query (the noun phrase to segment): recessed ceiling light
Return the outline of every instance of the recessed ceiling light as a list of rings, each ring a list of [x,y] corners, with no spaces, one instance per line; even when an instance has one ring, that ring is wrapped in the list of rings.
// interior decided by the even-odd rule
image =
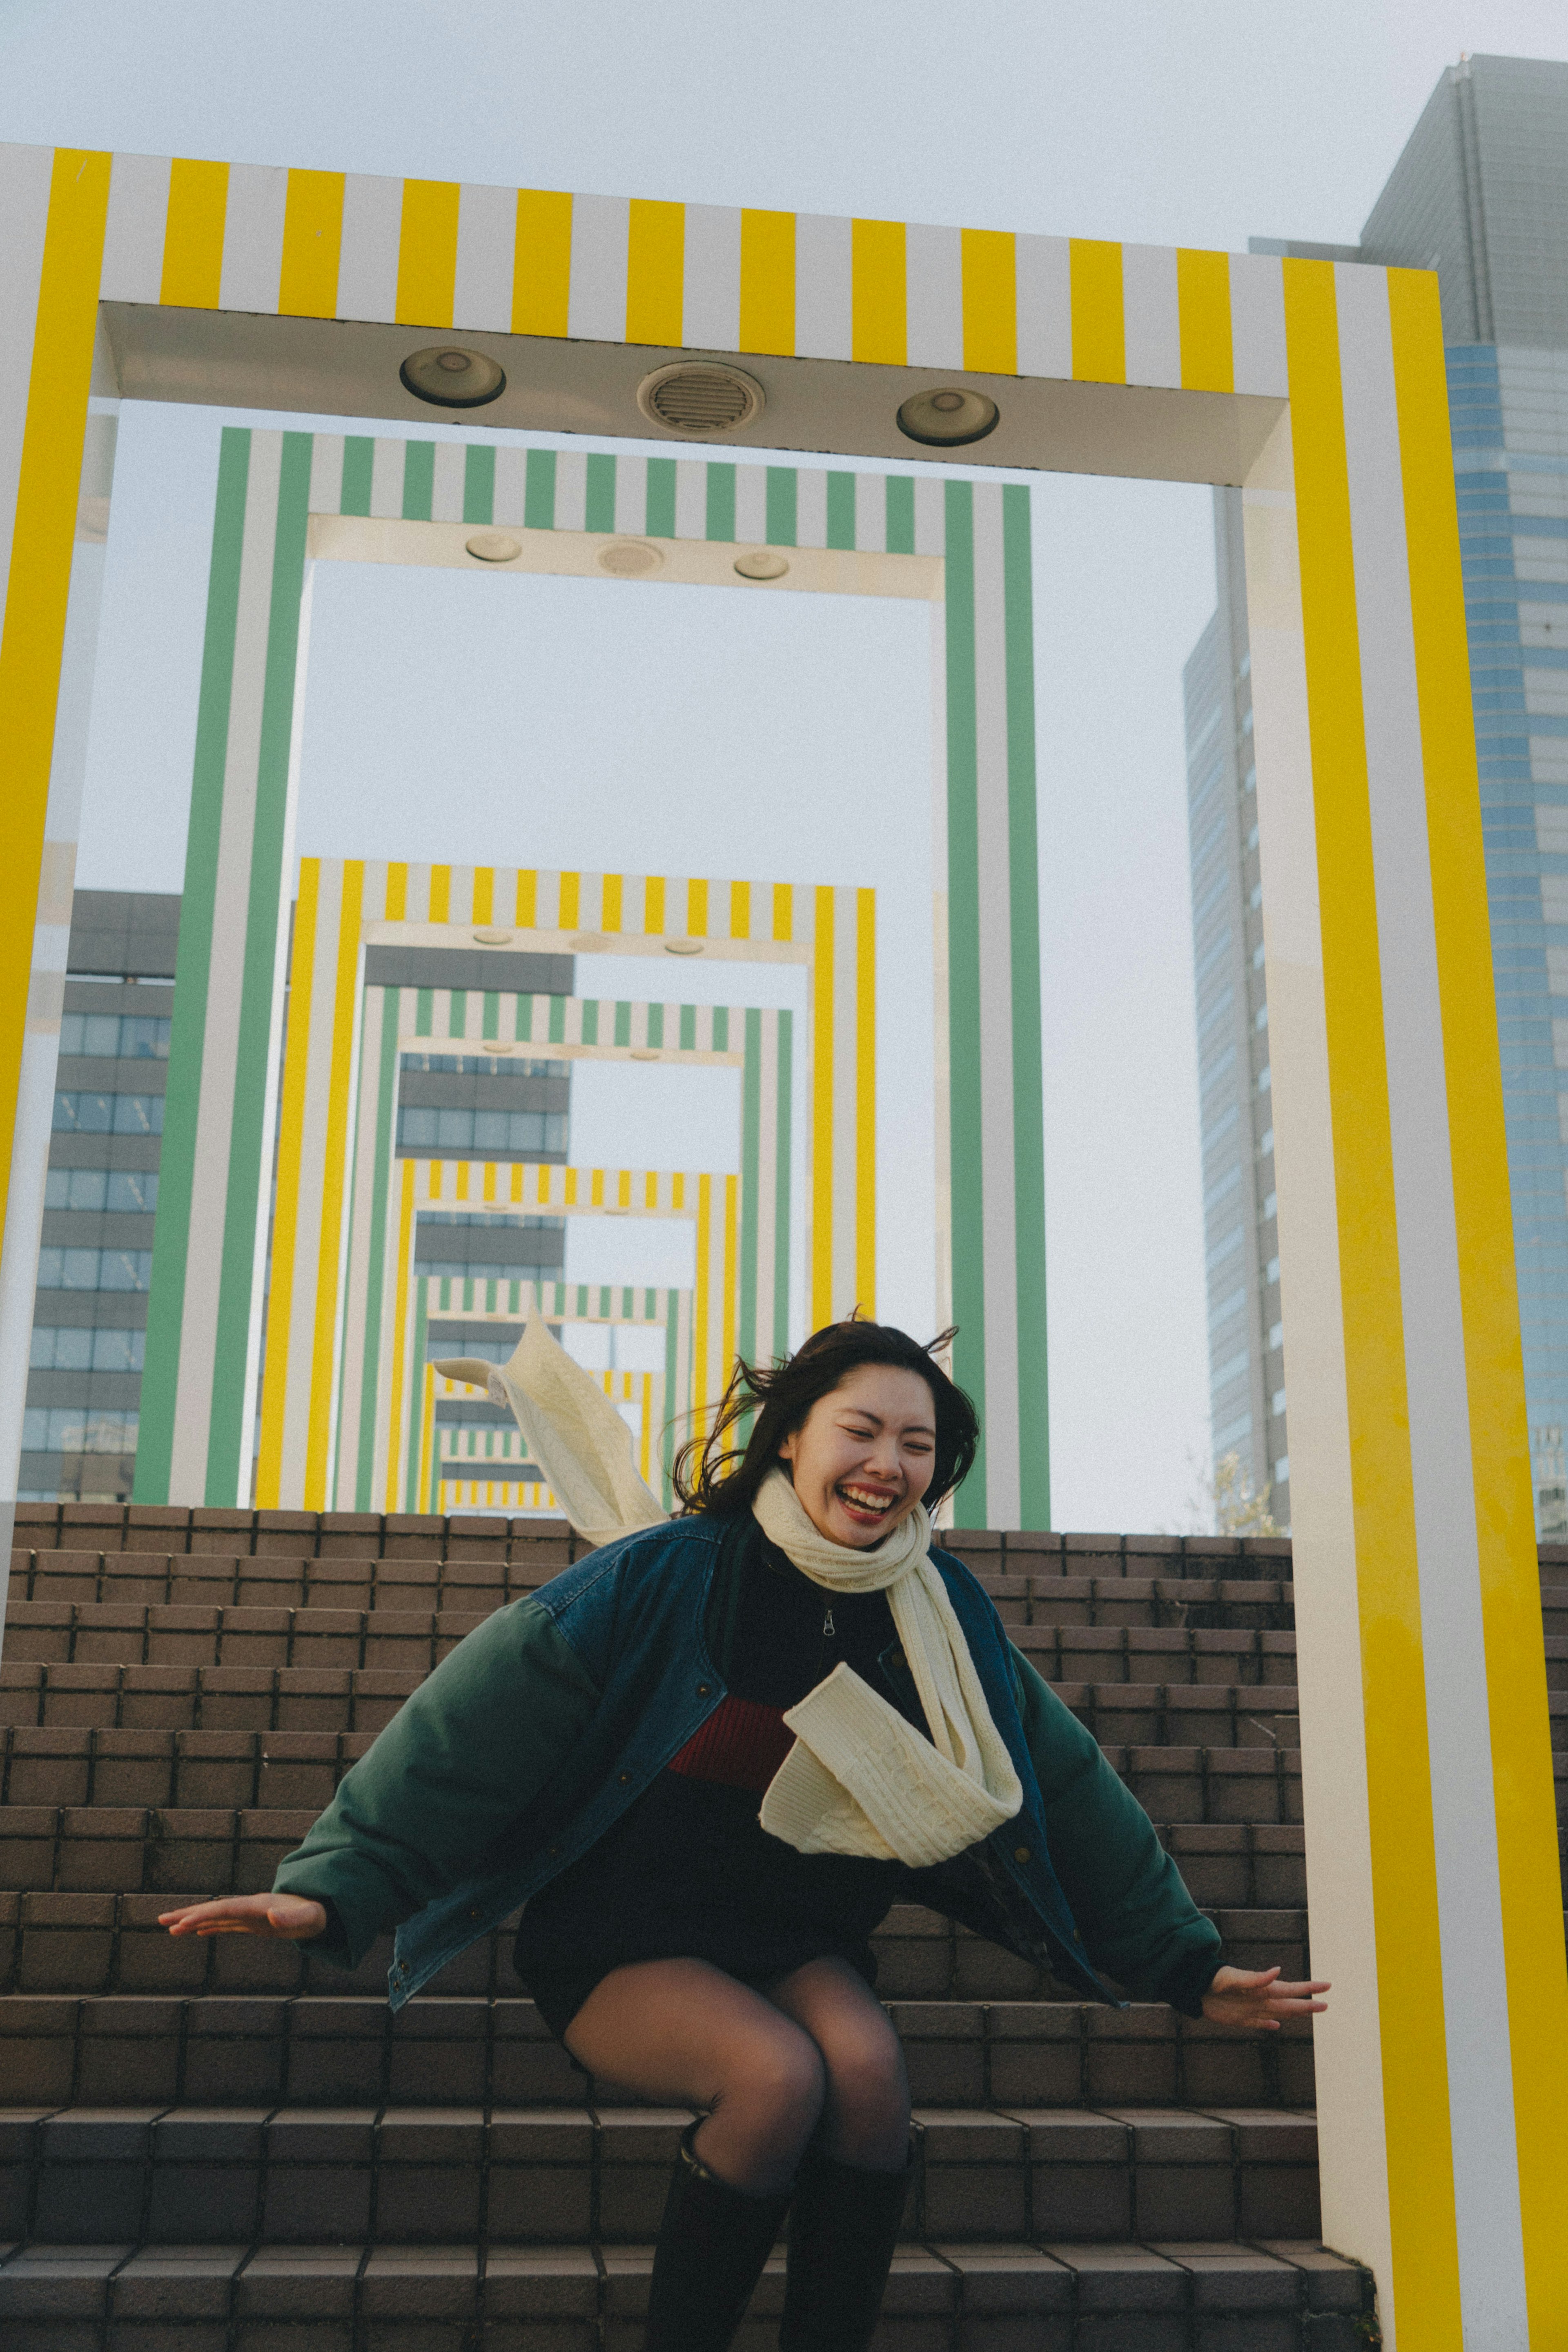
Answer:
[[[465,551],[471,556],[486,563],[504,563],[515,560],[522,551],[521,542],[510,534],[497,530],[486,530],[476,533],[465,541]]]
[[[485,928],[473,929],[472,936],[475,941],[482,946],[499,947],[511,944],[515,935],[511,929]]]
[[[627,540],[612,541],[600,549],[597,558],[599,568],[612,577],[633,578],[643,576],[663,567],[664,559],[661,550],[646,541]]]
[[[665,952],[680,956],[696,955],[703,951],[706,943],[702,939],[686,937],[683,938],[666,938],[663,942]]]
[[[653,371],[639,385],[636,404],[648,421],[689,437],[712,438],[728,436],[760,415],[767,402],[762,386],[746,372],[725,362],[680,361]]]
[[[735,560],[734,570],[742,578],[756,582],[769,582],[783,578],[790,569],[788,560],[775,551],[765,549],[748,552]]]
[[[424,403],[456,409],[469,409],[493,402],[506,389],[506,373],[497,362],[480,352],[460,347],[438,346],[421,349],[407,356],[400,369],[400,378],[405,389]]]
[[[976,441],[988,436],[998,423],[998,404],[985,394],[966,388],[945,387],[915,394],[899,406],[896,420],[900,429],[907,437],[929,446],[954,446]]]
[[[631,1049],[630,1057],[643,1062],[657,1062],[662,1059],[661,1050],[645,1047]]]

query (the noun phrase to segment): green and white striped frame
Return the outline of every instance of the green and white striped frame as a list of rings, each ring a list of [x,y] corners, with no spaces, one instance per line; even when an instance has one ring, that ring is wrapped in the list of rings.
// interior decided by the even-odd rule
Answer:
[[[443,1511],[442,1488],[453,1481],[513,1481],[529,1458],[526,1443],[517,1427],[436,1424],[430,1434],[427,1474],[423,1487],[426,1512]],[[662,1441],[667,1436],[665,1377],[663,1371],[625,1368],[604,1370],[593,1375],[614,1403],[630,1402],[638,1408],[638,1428],[632,1432],[633,1457],[639,1474],[669,1507],[674,1500],[666,1465],[661,1464]],[[459,1393],[457,1383],[437,1380],[434,1396]],[[541,1507],[555,1508],[552,1496]]]
[[[720,578],[739,593],[760,593],[733,570],[737,544],[792,550],[783,590],[915,595],[940,604],[943,730],[936,762],[938,1319],[959,1322],[955,1373],[982,1405],[986,1436],[963,1508],[993,1523],[1047,1525],[1050,1510],[1030,507],[1028,487],[873,473],[225,428],[221,459],[187,878],[199,901],[183,932],[161,1190],[137,1483],[138,1500],[249,1496],[272,1119],[294,798],[293,724],[302,686],[300,614],[309,560],[464,562],[474,526],[506,527],[519,543],[513,568],[591,569],[606,541],[633,532],[663,560],[650,579]],[[536,908],[515,898],[500,913],[544,946],[645,952],[651,938],[702,939],[709,954],[805,962],[811,990],[807,1212],[810,1323],[874,1303],[874,919],[872,890],[541,874]],[[350,861],[341,880],[303,873],[296,931],[292,1063],[302,954],[315,957],[311,1019],[340,1056],[349,1042],[356,989],[340,892],[375,891],[394,869]],[[329,1169],[321,1233],[305,1232],[320,1286],[333,1288],[346,1238],[334,1221]],[[429,943],[434,905],[391,914],[384,899],[356,911]],[[488,928],[498,913],[476,898],[450,911]],[[284,1142],[304,1083],[285,1073]],[[310,1145],[336,1151],[330,1110]],[[406,868],[411,878],[487,869]],[[285,1187],[295,1155],[278,1155]]]
[[[792,1014],[785,1008],[699,1006],[373,986],[364,990],[350,1111],[347,1252],[343,1282],[329,1288],[318,1282],[316,1256],[273,1247],[269,1328],[288,1340],[267,1352],[256,1488],[265,1507],[322,1508],[304,1497],[319,1490],[343,1509],[381,1508],[375,1467],[406,1310],[402,1243],[392,1227],[398,1060],[403,1049],[456,1043],[504,1054],[522,1045],[560,1059],[646,1060],[738,1069],[741,1078],[737,1345],[743,1355],[780,1353],[787,1347],[790,1276]],[[324,1093],[322,1125],[330,1118],[331,1056],[316,1055],[306,1087]]]

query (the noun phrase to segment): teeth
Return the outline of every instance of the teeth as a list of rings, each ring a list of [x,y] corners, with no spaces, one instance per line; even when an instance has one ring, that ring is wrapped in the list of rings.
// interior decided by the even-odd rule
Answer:
[[[863,1490],[845,1486],[840,1489],[845,1499],[861,1507],[880,1512],[891,1507],[892,1496],[872,1495]]]

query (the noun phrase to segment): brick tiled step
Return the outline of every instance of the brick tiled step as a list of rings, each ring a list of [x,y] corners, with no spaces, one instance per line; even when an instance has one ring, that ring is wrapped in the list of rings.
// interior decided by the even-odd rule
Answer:
[[[382,1997],[312,1995],[301,1998],[12,1997],[0,2001],[0,2066],[9,2104],[40,2107],[161,2102],[188,2106],[280,2102],[292,2106],[471,2105],[580,2107],[585,2097],[629,2103],[611,2084],[589,2088],[526,1999],[420,1997],[393,2016]],[[1306,2020],[1270,2036],[1241,2035],[1151,2003],[1118,2010],[1082,2002],[982,2002],[943,1999],[888,2003],[906,2052],[915,2101],[923,2107],[1134,2105],[1310,2108],[1313,2099],[1312,2046]]]
[[[291,1995],[303,1991],[336,1997],[361,1993],[384,2000],[391,1944],[382,1938],[352,1973],[308,1958],[308,1948],[241,1937],[172,1939],[156,1921],[172,1898],[158,1893],[0,1892],[0,1990],[22,1994]],[[1211,1890],[1205,1901],[1234,1951],[1285,1959],[1302,1946],[1305,1924],[1300,1829],[1237,1826],[1176,1829],[1167,1833],[1190,1884]],[[917,1906],[895,1906],[874,1939],[881,1992],[887,2000],[995,2001],[1065,1998],[1044,1972]],[[482,1938],[432,1979],[432,1990],[445,1995],[520,1998],[525,1990],[511,1968],[514,1923]]]
[[[0,1721],[15,1726],[222,1731],[373,1732],[382,1727],[423,1677],[423,1668],[258,1668],[78,1664],[7,1659],[0,1664]]]
[[[489,1609],[414,1610],[222,1608],[49,1601],[10,1602],[5,1612],[5,1656],[16,1661],[263,1669],[381,1667],[426,1673],[490,1612]]]
[[[348,2106],[172,2106],[153,2100],[138,2105],[0,2110],[0,2236],[61,2242],[117,2241],[329,2242],[344,2239],[572,2242],[593,2231],[604,2243],[647,2242],[655,2232],[685,2110],[653,2107]],[[1055,2108],[1024,2105],[915,2110],[916,2165],[904,2226],[910,2237],[1225,2240],[1235,2236],[1312,2238],[1318,2231],[1316,2130],[1312,2112],[1243,2108]]]
[[[13,1552],[9,1597],[14,1601],[192,1606],[488,1609],[536,1589],[568,1565],[569,1546],[534,1545],[518,1562],[353,1559],[71,1551]]]
[[[0,2264],[0,2315],[12,2352],[76,2352],[107,2339],[120,2352],[226,2352],[226,2347],[308,2347],[308,2352],[639,2352],[650,2265],[647,2246],[536,2248],[470,2242],[446,2244],[351,2244],[317,2249],[250,2244],[26,2246]],[[1369,2274],[1307,2240],[1238,2243],[968,2243],[912,2242],[896,2258],[876,2341],[881,2352],[1362,2352],[1372,2300]],[[782,2300],[783,2258],[773,2257],[737,2340],[737,2352],[772,2352]]]
[[[489,1561],[526,1558],[539,1545],[558,1547],[565,1557],[584,1549],[563,1519],[529,1517],[512,1519],[465,1515],[451,1520],[422,1516],[237,1510],[85,1504],[17,1503],[15,1542],[19,1549],[324,1559]]]

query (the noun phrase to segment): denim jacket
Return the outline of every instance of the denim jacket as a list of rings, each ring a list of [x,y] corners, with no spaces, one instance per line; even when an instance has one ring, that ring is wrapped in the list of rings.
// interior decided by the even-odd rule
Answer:
[[[322,1954],[353,1966],[381,1931],[398,1927],[388,1988],[394,2009],[591,1848],[649,1786],[727,1695],[704,1634],[709,1598],[730,1521],[693,1515],[605,1545],[532,1595],[497,1612],[468,1635],[411,1696],[276,1875],[278,1890],[331,1901],[341,1932]],[[932,1551],[1024,1791],[1020,1811],[988,1838],[939,1866],[908,1873],[907,1899],[926,1904],[1040,1965],[1082,1995],[1108,2000],[1097,1965],[1142,1998],[1171,1998],[1190,2010],[1218,1958],[1218,1935],[1195,1906],[1147,1819],[1086,1731],[1012,1646],[988,1595],[959,1560]],[[896,1644],[882,1662],[895,1687],[912,1685]]]

